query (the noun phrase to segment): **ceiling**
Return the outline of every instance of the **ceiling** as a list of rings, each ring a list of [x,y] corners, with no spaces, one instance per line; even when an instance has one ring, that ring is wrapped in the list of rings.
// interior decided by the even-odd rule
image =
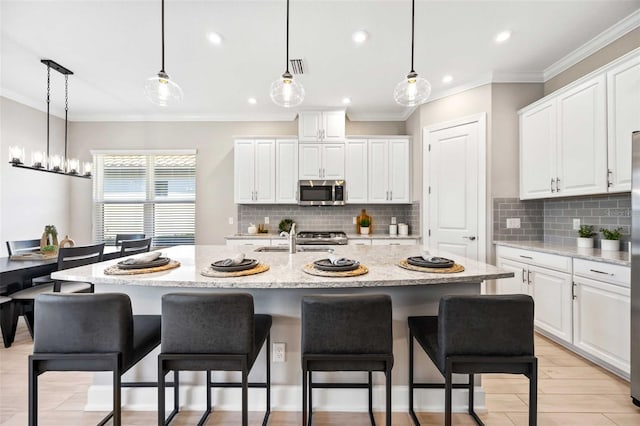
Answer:
[[[346,111],[351,120],[405,120],[411,111],[393,103],[393,87],[410,71],[411,7],[410,0],[354,1],[290,0],[290,58],[303,58],[307,69],[299,79],[307,91],[303,105],[294,111],[276,106],[269,100],[269,84],[283,73],[285,65],[285,1],[216,1],[166,0],[166,72],[184,89],[184,102],[174,107],[158,107],[147,100],[143,91],[145,80],[160,71],[160,0],[80,1],[1,1],[0,88],[2,96],[45,110],[46,67],[39,62],[42,57],[55,60],[75,73],[70,79],[69,119],[74,120],[292,120],[298,109],[341,107],[345,95],[353,99]],[[570,1],[434,1],[418,0],[416,4],[415,70],[432,83],[434,98],[481,81],[543,81],[551,66],[640,8],[640,0]],[[52,72],[52,108],[59,115],[64,105],[64,80],[60,74]],[[352,40],[353,31],[365,29],[370,39],[358,46]],[[496,45],[493,37],[503,29],[512,31],[511,40]],[[221,45],[213,45],[206,37],[213,30],[223,37]],[[454,76],[450,84],[441,83],[445,74]],[[256,97],[257,104],[249,105],[247,98]]]

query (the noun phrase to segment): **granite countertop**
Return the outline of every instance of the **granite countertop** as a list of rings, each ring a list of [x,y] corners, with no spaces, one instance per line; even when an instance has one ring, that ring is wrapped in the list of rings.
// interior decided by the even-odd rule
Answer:
[[[260,252],[248,251],[244,246],[198,246],[176,246],[162,251],[165,255],[180,262],[181,266],[175,269],[156,273],[135,275],[104,275],[104,269],[116,263],[116,260],[58,271],[51,275],[55,279],[78,281],[87,281],[99,284],[173,287],[228,288],[256,289],[260,288],[285,289],[308,288],[351,288],[412,286],[453,283],[479,283],[485,280],[512,277],[513,273],[487,264],[443,253],[439,255],[452,258],[465,267],[465,272],[450,274],[426,273],[403,269],[396,265],[400,260],[420,254],[420,247],[414,246],[341,246],[335,253],[346,258],[356,259],[369,268],[369,273],[355,277],[344,278],[320,277],[307,274],[302,269],[304,265],[327,256],[325,252],[311,252],[291,254],[284,252]],[[270,266],[270,270],[263,273],[243,277],[221,278],[204,277],[199,273],[213,261],[228,258],[238,253],[245,253],[247,258],[254,258]]]
[[[258,233],[254,234],[244,233],[240,233],[231,235],[225,237],[225,239],[229,239],[233,240],[238,239],[283,239],[287,237],[282,237],[278,234],[274,233]]]
[[[420,235],[408,234],[410,235],[402,236],[398,235],[394,236],[387,234],[373,234],[365,235],[353,233],[347,233],[347,238],[350,239],[417,239],[421,238]],[[282,237],[278,234],[272,233],[259,233],[255,234],[242,233],[230,235],[225,237],[226,240],[257,239],[284,239],[288,237]]]
[[[631,266],[630,253],[626,251],[603,251],[599,249],[591,248],[583,248],[563,246],[537,241],[494,241],[494,244],[509,247],[537,251],[599,262],[615,264],[625,266]]]

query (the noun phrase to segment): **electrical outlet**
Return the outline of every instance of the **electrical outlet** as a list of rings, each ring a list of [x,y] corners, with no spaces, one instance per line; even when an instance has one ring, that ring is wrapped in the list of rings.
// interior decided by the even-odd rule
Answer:
[[[228,219],[228,223],[229,225],[233,225],[234,221],[234,218],[233,217],[229,217]]]
[[[572,225],[573,230],[579,230],[580,228],[581,223],[579,218],[573,218],[573,227]]]
[[[397,222],[396,217],[391,217],[391,224],[396,224]]]
[[[521,227],[521,225],[520,218],[507,218],[506,221],[506,227],[509,229],[517,229]]]
[[[273,362],[285,362],[285,357],[286,345],[283,341],[282,343],[273,343],[273,349],[272,354]]]
[[[264,218],[264,224],[269,224],[269,218],[270,217],[266,216]]]
[[[356,217],[353,217],[352,222],[355,226],[357,219]]]

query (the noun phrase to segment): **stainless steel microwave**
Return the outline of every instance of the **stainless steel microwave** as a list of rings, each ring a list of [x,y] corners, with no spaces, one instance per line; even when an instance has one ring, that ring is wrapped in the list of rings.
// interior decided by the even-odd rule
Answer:
[[[298,204],[305,206],[320,206],[341,205],[345,204],[345,180],[299,180]]]

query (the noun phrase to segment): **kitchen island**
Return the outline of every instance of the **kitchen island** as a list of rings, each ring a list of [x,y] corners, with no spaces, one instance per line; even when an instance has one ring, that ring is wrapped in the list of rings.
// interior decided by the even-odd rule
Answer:
[[[241,246],[179,246],[162,251],[165,255],[180,262],[181,266],[168,271],[138,275],[104,275],[105,268],[114,264],[117,260],[60,271],[53,274],[56,279],[89,281],[94,283],[96,292],[121,292],[130,295],[135,314],[159,314],[161,295],[172,292],[247,292],[253,295],[256,313],[268,313],[274,316],[270,342],[284,342],[286,346],[285,362],[272,364],[272,410],[301,410],[300,327],[300,301],[302,296],[312,294],[388,294],[392,297],[395,364],[393,370],[393,408],[397,411],[406,411],[408,397],[407,383],[408,337],[406,320],[409,315],[436,315],[439,299],[445,294],[479,294],[483,280],[507,278],[513,274],[490,265],[462,258],[453,258],[466,268],[464,272],[449,274],[427,273],[407,270],[398,266],[398,261],[420,254],[421,246],[341,246],[336,248],[336,255],[358,260],[370,270],[367,274],[348,278],[319,277],[305,273],[302,268],[315,260],[328,257],[326,252],[309,251],[292,254],[285,252],[255,252]],[[240,253],[269,265],[269,271],[251,276],[225,278],[210,278],[199,274],[214,261],[231,257]],[[315,391],[314,409],[337,411],[365,411],[367,406],[366,392],[334,389]],[[203,410],[205,400],[204,373],[183,373],[181,377],[181,400],[186,409]],[[87,409],[109,409],[111,402],[109,374],[96,373],[96,379],[90,388]],[[156,402],[155,389],[134,388],[123,390],[123,403],[127,409],[154,410]],[[439,390],[416,391],[415,405],[418,410],[439,411],[443,410],[443,393]],[[125,376],[124,380],[156,380],[156,350]],[[213,403],[216,409],[239,410],[239,390],[229,389],[222,391],[215,389],[213,393]],[[440,375],[425,355],[416,351],[416,379],[441,380]],[[317,375],[318,380],[342,381],[361,380],[367,373],[326,373]],[[264,390],[250,389],[249,410],[264,409]],[[382,378],[375,375],[374,400],[375,409],[382,410],[384,405]],[[261,381],[264,375],[264,349],[249,378]],[[466,391],[458,390],[454,392],[454,407],[463,408],[466,403]],[[214,380],[235,380],[235,373],[214,373]],[[481,410],[484,403],[484,394],[478,385],[476,389],[477,405]],[[169,390],[167,400],[172,401]]]

